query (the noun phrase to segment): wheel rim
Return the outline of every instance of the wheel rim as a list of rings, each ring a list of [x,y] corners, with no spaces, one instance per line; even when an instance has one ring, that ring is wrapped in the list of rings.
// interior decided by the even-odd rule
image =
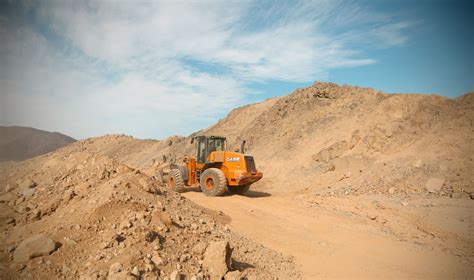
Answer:
[[[205,186],[207,190],[211,190],[214,189],[214,181],[212,177],[207,177],[205,180]]]
[[[169,179],[169,186],[170,190],[174,190],[174,180],[173,176],[170,176]]]

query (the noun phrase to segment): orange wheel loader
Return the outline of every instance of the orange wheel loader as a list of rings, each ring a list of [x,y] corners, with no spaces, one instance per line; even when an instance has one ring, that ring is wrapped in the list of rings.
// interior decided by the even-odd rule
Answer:
[[[251,184],[256,182],[263,177],[263,173],[257,170],[253,156],[245,155],[244,145],[244,141],[239,151],[234,152],[226,150],[226,138],[219,136],[198,136],[193,138],[191,143],[196,142],[196,158],[184,158],[181,164],[174,164],[170,166],[170,171],[167,185],[171,191],[182,192],[187,187],[198,185],[203,193],[208,196],[222,196],[228,189],[231,193],[242,194],[248,190]]]

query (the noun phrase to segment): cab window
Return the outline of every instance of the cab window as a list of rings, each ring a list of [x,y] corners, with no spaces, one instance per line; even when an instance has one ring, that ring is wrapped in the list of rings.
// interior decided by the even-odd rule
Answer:
[[[202,163],[205,162],[206,158],[205,159],[206,155],[205,149],[206,151],[206,145],[205,141],[199,141],[198,146],[198,152],[197,161]]]
[[[215,151],[224,151],[224,140],[222,139],[210,139],[209,142],[209,153]]]
[[[224,149],[224,140],[220,139],[218,140],[216,140],[216,151],[223,151]]]

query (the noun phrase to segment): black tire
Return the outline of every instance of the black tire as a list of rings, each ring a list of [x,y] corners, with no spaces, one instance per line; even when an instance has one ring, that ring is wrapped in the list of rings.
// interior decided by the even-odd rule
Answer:
[[[169,174],[168,183],[168,187],[170,191],[179,192],[183,192],[185,189],[185,185],[180,172],[178,169],[171,169]]]
[[[228,187],[229,191],[233,194],[236,194],[241,195],[245,193],[249,190],[250,186],[251,185],[244,185],[242,186],[232,186]]]
[[[227,190],[227,180],[224,173],[220,170],[216,168],[209,168],[202,173],[200,177],[200,183],[201,189],[204,194],[208,196],[220,196],[224,194]]]

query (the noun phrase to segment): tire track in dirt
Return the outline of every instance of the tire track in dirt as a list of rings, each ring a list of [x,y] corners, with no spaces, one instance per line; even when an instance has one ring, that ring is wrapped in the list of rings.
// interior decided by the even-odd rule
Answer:
[[[474,270],[460,260],[462,259],[437,248],[432,248],[411,242],[400,241],[396,237],[381,230],[378,226],[350,215],[345,215],[327,208],[308,208],[292,197],[278,196],[247,197],[243,196],[208,197],[197,192],[189,192],[182,195],[204,207],[223,212],[231,218],[230,228],[255,240],[270,248],[285,254],[294,256],[297,264],[301,266],[304,279],[321,278],[403,278],[463,278],[471,276]]]

